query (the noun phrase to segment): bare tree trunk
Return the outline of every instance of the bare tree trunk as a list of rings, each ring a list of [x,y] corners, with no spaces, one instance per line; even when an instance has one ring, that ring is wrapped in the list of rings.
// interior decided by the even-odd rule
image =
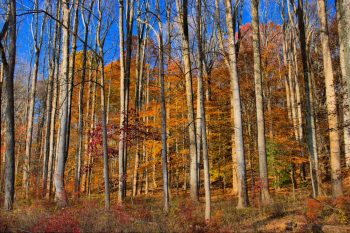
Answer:
[[[350,38],[350,0],[336,0],[337,11],[338,27],[339,40],[340,50],[340,59],[342,70],[342,74],[344,79],[346,79],[347,84],[348,102],[348,106],[350,106],[350,42],[349,44]]]
[[[124,188],[125,190],[124,183],[125,176],[124,165],[124,154],[125,134],[124,130],[125,126],[125,88],[125,77],[124,54],[124,4],[123,0],[119,0],[119,34],[120,66],[120,124],[119,147],[119,181],[118,200],[121,204],[124,200]]]
[[[6,125],[5,136],[5,142],[6,146],[5,155],[5,185],[4,208],[7,210],[11,210],[13,207],[15,188],[14,190],[15,172],[15,137],[14,114],[14,74],[16,58],[16,0],[12,0],[8,2],[7,9],[7,15],[6,20],[4,24],[2,32],[5,32],[0,34],[0,44],[1,60],[4,67],[5,78],[3,85],[4,96],[6,100],[4,104],[5,121]],[[6,58],[5,50],[2,43],[6,32],[8,33],[9,37],[9,45],[8,52],[9,56]]]
[[[31,155],[32,144],[33,124],[34,113],[34,109],[36,94],[36,84],[38,75],[39,63],[41,48],[43,35],[43,31],[45,26],[46,15],[43,21],[41,27],[40,33],[38,36],[39,30],[39,19],[38,14],[36,14],[33,21],[34,27],[33,35],[34,43],[34,47],[35,55],[34,64],[31,82],[31,85],[28,102],[27,122],[26,137],[25,152],[23,170],[23,186],[25,190],[25,195],[28,199],[29,191],[29,183]],[[35,10],[38,10],[38,0],[35,0],[34,5]]]
[[[303,0],[298,0],[298,7],[296,11],[297,15],[299,32],[299,39],[302,58],[305,95],[306,125],[307,144],[310,157],[310,168],[311,172],[313,193],[313,197],[317,197],[319,194],[318,169],[317,166],[317,150],[315,142],[315,128],[314,115],[312,107],[312,94],[310,90],[311,84],[309,78],[309,70],[307,62],[306,42],[305,31],[304,17],[303,6]]]
[[[159,0],[157,0],[156,4],[156,8],[158,17],[158,25],[159,29],[158,36],[158,41],[159,71],[160,84],[161,92],[160,90],[161,118],[161,132],[162,150],[161,155],[162,153],[162,164],[163,186],[163,193],[164,211],[167,213],[169,210],[169,197],[168,170],[167,165],[168,167],[167,160],[167,139],[166,116],[166,106],[165,95],[164,72],[164,54],[163,37],[162,33],[163,29],[161,19],[160,5]]]
[[[193,201],[198,201],[199,197],[198,188],[197,158],[196,137],[195,119],[194,112],[193,101],[192,78],[191,66],[190,53],[189,41],[188,24],[188,5],[187,0],[183,0],[182,4],[177,0],[176,2],[180,19],[182,39],[182,56],[184,67],[186,92],[187,110],[187,117],[189,134],[191,163],[190,168],[190,196]]]
[[[96,34],[96,43],[98,47],[99,51],[99,68],[101,80],[101,110],[102,134],[103,156],[103,162],[104,166],[103,171],[104,176],[105,196],[105,208],[108,209],[110,208],[110,199],[109,180],[109,176],[108,155],[107,131],[106,114],[105,96],[104,73],[104,61],[103,56],[104,54],[103,49],[105,41],[106,35],[107,35],[109,26],[106,26],[107,29],[103,32],[101,32],[102,22],[103,17],[102,13],[101,4],[101,0],[98,0],[97,5],[98,3],[98,22]]]
[[[234,21],[232,17],[232,6],[230,0],[225,0],[225,4],[226,20],[228,36],[229,63],[231,80],[230,86],[231,94],[231,108],[233,108],[235,136],[235,145],[237,160],[238,187],[238,201],[237,208],[243,208],[248,206],[248,197],[246,179],[246,169],[244,149],[243,135],[243,131],[241,111],[241,107],[240,92],[238,78],[237,66],[236,53],[235,40],[234,29],[235,25],[233,23]]]
[[[325,1],[323,0],[317,0],[318,9],[318,13],[320,24],[321,41],[323,58],[324,72],[325,77],[326,97],[327,108],[328,116],[329,134],[330,148],[331,168],[332,190],[332,196],[335,197],[341,196],[343,195],[341,175],[340,150],[338,122],[335,89],[335,82],[334,80],[332,63],[329,45],[328,29],[326,12]]]
[[[254,66],[255,93],[256,98],[257,124],[258,144],[259,164],[260,178],[262,183],[261,194],[262,203],[266,205],[271,202],[269,191],[269,187],[267,165],[266,149],[265,136],[265,132],[264,115],[262,82],[261,69],[260,41],[259,22],[259,14],[258,16],[259,8],[259,0],[252,0],[251,11],[252,9],[252,18],[253,40]]]
[[[350,46],[348,42],[350,39],[350,28],[349,24],[350,20],[350,0],[336,0],[337,13],[338,27],[339,40],[339,44],[340,50],[339,48],[341,70],[342,74],[342,80],[344,83],[344,91],[343,96],[344,94],[343,102],[344,110],[344,148],[346,167],[350,169],[350,108],[350,77]]]
[[[78,120],[78,139],[76,153],[75,175],[74,192],[78,198],[80,190],[81,170],[81,165],[83,144],[84,138],[83,139],[84,132],[83,128],[84,124],[84,112],[83,101],[84,95],[85,77],[86,73],[87,53],[87,47],[89,30],[89,26],[93,8],[94,1],[91,1],[87,17],[86,19],[83,9],[82,11],[83,23],[85,32],[84,33],[84,39],[82,59],[82,63],[81,82],[79,93],[79,102],[78,109],[79,113]],[[85,0],[83,0],[83,7],[85,3]]]
[[[199,107],[200,127],[199,131],[201,136],[202,142],[203,155],[204,175],[205,200],[205,220],[209,221],[211,214],[211,204],[210,183],[209,162],[207,136],[206,117],[205,112],[204,97],[203,72],[203,67],[204,57],[202,45],[203,41],[202,40],[202,8],[201,0],[196,0],[197,16],[197,30],[198,62],[199,65],[198,70],[198,93]],[[196,149],[200,151],[200,147]]]
[[[52,123],[54,120],[55,114],[53,114],[54,110],[53,97],[56,92],[54,88],[56,87],[55,82],[55,73],[58,68],[56,65],[57,50],[58,46],[57,40],[59,35],[58,23],[55,23],[55,27],[53,35],[52,52],[51,58],[49,64],[49,76],[48,80],[49,84],[48,89],[46,107],[47,105],[45,130],[46,132],[44,146],[44,160],[43,167],[42,190],[42,198],[45,198],[47,190],[47,184],[49,167],[50,153],[50,137],[52,129]],[[58,18],[60,10],[59,7],[59,1],[57,1],[56,6],[56,18]]]
[[[70,14],[70,7],[68,2],[61,0],[62,14],[62,24],[64,25],[62,29],[62,61],[59,84],[60,86],[60,96],[59,101],[60,113],[59,136],[56,154],[57,158],[57,166],[55,170],[54,180],[56,191],[56,197],[58,202],[58,206],[63,207],[68,205],[67,198],[64,186],[64,173],[65,169],[66,149],[67,132],[68,110],[68,99],[69,65],[69,36]]]

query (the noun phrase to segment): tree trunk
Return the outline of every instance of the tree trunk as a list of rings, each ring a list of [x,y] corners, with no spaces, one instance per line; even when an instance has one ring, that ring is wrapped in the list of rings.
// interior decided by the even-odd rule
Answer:
[[[43,35],[43,31],[45,24],[45,18],[43,20],[41,28],[40,35],[38,35],[39,31],[39,19],[38,14],[36,14],[33,21],[34,27],[33,35],[34,43],[34,47],[35,55],[34,64],[31,82],[31,86],[29,94],[28,105],[27,120],[26,137],[25,152],[23,170],[23,186],[25,190],[25,197],[28,198],[29,192],[30,169],[31,157],[32,141],[33,127],[34,109],[36,94],[36,85],[38,74],[40,54]],[[39,9],[38,8],[38,0],[35,0],[34,5],[35,10]]]
[[[55,81],[55,70],[59,68],[56,65],[57,50],[58,46],[57,43],[57,39],[59,34],[58,30],[58,23],[56,23],[53,35],[52,52],[50,61],[49,66],[49,76],[48,80],[49,84],[48,89],[46,107],[47,105],[45,132],[46,132],[44,146],[44,160],[43,167],[42,190],[42,198],[45,198],[47,190],[47,184],[49,167],[50,153],[50,137],[52,129],[52,121],[54,121],[55,114],[53,114],[54,110],[53,97],[56,93],[55,89],[56,85],[54,85]],[[56,16],[58,19],[60,10],[59,9],[59,1],[57,1],[56,8]]]
[[[98,0],[97,5],[98,3],[98,22],[96,34],[96,43],[98,47],[99,58],[98,60],[101,82],[101,111],[102,135],[103,157],[103,165],[104,163],[103,170],[104,177],[105,195],[105,208],[108,209],[110,208],[110,199],[109,180],[109,176],[108,153],[107,132],[106,113],[105,96],[104,73],[104,60],[103,58],[104,54],[103,49],[106,36],[108,32],[108,25],[106,30],[102,33],[101,31],[103,15],[102,14],[101,4],[101,0]]]
[[[340,60],[342,71],[343,78],[346,79],[347,85],[347,90],[348,96],[347,100],[348,102],[348,106],[350,106],[350,42],[349,44],[350,38],[350,0],[336,0],[337,13],[338,25],[339,43],[340,47]]]
[[[62,60],[60,76],[59,83],[60,87],[59,110],[60,118],[59,131],[56,154],[57,158],[57,165],[55,171],[54,180],[56,191],[56,196],[58,203],[58,207],[64,207],[68,205],[64,184],[64,173],[65,169],[66,149],[67,132],[68,112],[68,93],[69,71],[69,35],[70,13],[69,3],[65,1],[61,0],[62,14],[62,21],[63,25],[62,32]]]
[[[339,43],[339,47],[340,61],[342,76],[342,80],[344,83],[343,103],[344,109],[343,108],[344,114],[344,148],[346,167],[350,169],[350,108],[350,89],[349,91],[350,83],[350,45],[348,42],[350,39],[350,31],[349,33],[350,28],[349,24],[350,20],[350,0],[336,0],[337,14],[338,25]],[[345,85],[347,81],[348,85]]]
[[[260,178],[262,183],[261,194],[262,203],[266,205],[270,203],[269,184],[268,179],[267,162],[266,151],[265,134],[264,113],[262,84],[261,67],[260,43],[259,22],[258,10],[259,8],[259,0],[252,0],[251,11],[252,9],[252,18],[253,40],[254,66],[255,93],[256,99],[257,122],[258,146],[259,162],[259,166]]]
[[[303,0],[298,0],[297,17],[298,21],[299,35],[299,39],[302,58],[305,95],[306,125],[306,133],[307,145],[310,156],[310,168],[311,172],[313,193],[313,197],[317,197],[319,194],[318,169],[317,164],[317,150],[315,142],[315,128],[314,115],[312,107],[312,94],[310,90],[311,84],[309,78],[309,70],[307,62],[306,42],[305,31],[304,17],[303,6]]]
[[[84,123],[84,109],[83,104],[85,80],[86,71],[87,55],[87,47],[89,30],[89,26],[93,8],[94,1],[91,1],[87,17],[87,19],[85,19],[84,11],[82,11],[83,16],[83,22],[85,30],[84,35],[84,39],[82,59],[82,63],[81,82],[79,93],[79,102],[78,109],[79,113],[78,120],[78,139],[76,153],[75,176],[74,191],[76,196],[79,197],[80,188],[81,172],[82,153],[84,137],[84,129],[83,131]],[[85,2],[83,0],[83,5]]]
[[[205,111],[204,98],[203,70],[204,55],[202,45],[203,41],[202,40],[202,20],[201,16],[202,8],[201,0],[196,0],[197,16],[197,30],[198,62],[198,94],[199,98],[198,99],[199,103],[200,129],[200,133],[202,141],[204,173],[205,202],[205,220],[209,221],[211,214],[211,204],[210,183],[209,162],[208,153],[207,132]],[[200,147],[196,149],[200,151]]]
[[[248,206],[248,198],[246,178],[246,169],[244,149],[243,134],[242,117],[240,93],[238,77],[236,51],[234,29],[235,25],[232,16],[232,6],[230,0],[225,0],[225,8],[228,39],[229,62],[231,81],[230,80],[231,100],[231,108],[233,108],[235,139],[235,150],[237,161],[238,187],[238,201],[237,208],[243,208]]]
[[[124,168],[124,152],[126,140],[125,135],[126,137],[126,114],[125,109],[126,111],[125,86],[125,79],[124,50],[124,0],[119,0],[119,35],[120,65],[120,123],[119,130],[120,128],[119,141],[119,179],[118,199],[119,203],[123,203],[125,198],[124,194],[126,174]]]
[[[177,0],[177,8],[180,19],[182,39],[182,55],[184,67],[185,81],[186,91],[187,113],[187,118],[189,135],[191,164],[190,165],[190,196],[193,201],[198,201],[199,197],[198,188],[197,157],[196,138],[195,118],[194,113],[193,101],[192,78],[191,66],[190,53],[189,41],[188,22],[188,5],[187,0],[183,0],[182,4]]]
[[[12,0],[8,2],[7,10],[7,14],[6,23],[8,23],[7,31],[9,36],[8,60],[6,57],[5,51],[2,42],[3,38],[0,38],[0,44],[1,58],[4,68],[5,77],[3,85],[4,96],[6,100],[4,104],[5,122],[6,126],[5,135],[5,142],[6,146],[5,155],[5,185],[4,208],[7,210],[11,210],[13,207],[15,188],[14,190],[15,180],[15,136],[14,113],[14,74],[16,58],[16,0]]]
[[[159,0],[157,0],[157,7],[156,5],[158,16],[158,25],[159,29],[158,36],[158,49],[159,63],[158,61],[159,66],[160,88],[161,88],[160,92],[161,116],[161,132],[162,150],[161,155],[162,153],[162,163],[163,185],[163,192],[164,210],[167,214],[169,211],[169,197],[168,170],[167,165],[168,167],[167,160],[167,137],[166,114],[166,104],[165,95],[164,72],[164,51],[162,31],[163,31],[161,19],[161,15],[159,3]]]
[[[335,83],[333,73],[332,60],[330,52],[327,20],[325,2],[324,0],[317,0],[318,9],[318,13],[320,24],[321,41],[323,58],[324,72],[325,77],[326,97],[329,130],[330,152],[331,169],[332,189],[332,196],[334,197],[343,196],[341,174],[340,152],[338,122],[335,89]]]

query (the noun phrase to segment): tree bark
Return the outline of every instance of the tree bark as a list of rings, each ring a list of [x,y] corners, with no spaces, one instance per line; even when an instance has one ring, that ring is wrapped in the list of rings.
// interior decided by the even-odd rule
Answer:
[[[106,26],[107,29],[102,33],[101,31],[103,15],[102,14],[101,4],[101,0],[98,0],[97,5],[98,3],[98,22],[96,34],[96,43],[98,47],[99,51],[98,50],[99,56],[99,69],[101,81],[101,111],[102,135],[103,157],[103,165],[104,163],[103,170],[104,177],[105,199],[105,208],[108,209],[110,208],[110,199],[109,180],[109,176],[108,153],[107,132],[106,113],[105,96],[104,73],[104,57],[103,59],[104,54],[103,49],[105,41],[106,35],[108,32],[108,26]]]
[[[45,137],[44,148],[44,160],[43,167],[42,190],[42,198],[45,198],[47,190],[47,184],[49,167],[50,153],[50,137],[51,133],[50,132],[55,129],[51,128],[54,121],[55,114],[53,114],[54,110],[53,97],[56,93],[54,87],[56,87],[55,82],[55,73],[58,68],[56,65],[57,50],[58,46],[57,43],[57,39],[59,35],[58,28],[58,24],[56,21],[53,36],[52,51],[51,58],[49,64],[49,76],[48,80],[49,84],[48,89],[46,107],[47,105],[45,128],[46,133]],[[59,1],[57,1],[56,6],[56,18],[58,18],[60,10],[59,7]]]
[[[350,0],[336,0],[337,17],[338,23],[339,45],[340,62],[342,75],[342,80],[344,83],[344,96],[343,100],[344,112],[344,147],[346,167],[350,169],[350,106],[350,47],[350,43],[347,42],[350,41],[350,28],[349,24],[350,20]]]
[[[83,10],[81,11],[83,15],[84,35],[84,39],[82,59],[81,85],[79,91],[79,102],[78,109],[79,113],[78,120],[78,139],[76,153],[75,176],[74,191],[76,196],[79,197],[80,188],[81,174],[81,169],[82,155],[84,136],[84,129],[83,131],[84,123],[84,109],[83,104],[85,80],[86,71],[87,55],[87,47],[89,30],[89,26],[93,8],[94,2],[95,1],[91,1],[89,8],[88,14],[85,20],[85,15]],[[83,7],[86,1],[83,0]]]
[[[25,150],[23,170],[23,186],[25,190],[25,197],[28,198],[29,192],[30,169],[31,157],[32,141],[33,127],[34,109],[36,94],[36,84],[38,75],[39,63],[42,41],[43,36],[43,32],[45,25],[46,15],[44,19],[41,26],[40,35],[38,35],[39,31],[39,19],[38,14],[36,14],[33,21],[34,27],[33,35],[34,43],[34,48],[35,54],[33,71],[31,81],[31,85],[29,94],[28,105],[27,120],[26,137]],[[35,10],[38,10],[38,0],[35,0],[34,5]]]
[[[321,41],[323,58],[324,72],[325,77],[326,97],[328,120],[329,131],[330,151],[331,171],[332,187],[332,196],[334,197],[343,196],[341,175],[340,146],[337,111],[335,89],[335,82],[333,74],[332,60],[330,51],[327,20],[326,11],[325,0],[317,0],[318,13],[320,24]]]
[[[204,57],[202,45],[203,41],[202,40],[202,7],[201,0],[196,0],[197,16],[197,35],[198,57],[198,93],[200,123],[200,133],[202,141],[203,162],[204,168],[204,177],[205,199],[205,217],[206,221],[210,221],[211,211],[211,204],[210,183],[209,162],[207,136],[206,118],[205,111],[204,96],[203,71],[203,67]],[[200,148],[196,148],[199,150],[200,152]]]
[[[10,55],[6,58],[5,50],[2,43],[3,39],[3,35],[1,35],[0,40],[0,46],[1,58],[4,69],[5,77],[3,85],[4,96],[6,100],[4,104],[5,122],[6,126],[5,135],[5,142],[6,146],[5,155],[5,185],[4,208],[7,210],[11,210],[13,207],[15,188],[14,190],[15,172],[15,136],[14,113],[14,74],[16,58],[16,0],[12,0],[8,2],[7,9],[7,16],[6,20],[5,25],[7,24],[7,32],[9,36],[9,44],[8,53]]]
[[[59,83],[60,88],[59,109],[60,118],[59,131],[56,154],[57,158],[57,165],[55,171],[54,180],[56,191],[56,196],[59,207],[64,207],[68,205],[68,202],[65,190],[64,179],[65,164],[66,154],[66,149],[68,113],[68,93],[69,71],[69,36],[70,14],[70,9],[69,2],[65,0],[61,0],[62,14],[62,24],[64,25],[62,29],[62,59],[60,76]]]
[[[182,37],[182,56],[184,67],[185,81],[186,91],[187,113],[187,118],[189,135],[191,164],[190,165],[190,196],[193,201],[199,201],[198,184],[198,176],[196,139],[196,134],[195,121],[193,101],[192,76],[190,54],[189,40],[188,23],[188,4],[187,0],[183,0],[182,4],[177,0],[176,2],[180,19],[180,25]]]
[[[314,115],[312,105],[312,94],[310,90],[311,84],[309,77],[309,70],[307,62],[306,40],[305,33],[304,15],[303,8],[303,0],[298,0],[298,6],[296,12],[298,21],[299,37],[300,47],[302,58],[303,69],[304,85],[305,93],[306,127],[306,135],[307,145],[310,157],[310,166],[312,182],[313,197],[317,197],[319,194],[318,167],[317,166],[317,150],[315,142],[315,128]]]
[[[237,161],[238,188],[238,201],[237,208],[243,208],[248,206],[248,198],[246,178],[246,170],[243,135],[242,116],[240,93],[237,68],[237,58],[235,42],[234,25],[234,21],[232,17],[232,6],[230,0],[225,0],[226,26],[227,24],[228,42],[229,62],[230,74],[231,78],[230,82],[231,98],[231,108],[233,108],[235,139],[235,150]]]
[[[262,83],[261,66],[260,44],[259,19],[258,11],[259,7],[259,0],[252,0],[251,11],[252,9],[252,18],[253,40],[254,66],[255,93],[256,101],[257,127],[259,163],[260,179],[262,183],[261,194],[262,203],[266,205],[271,202],[269,191],[269,186],[267,164],[265,134],[263,95]]]
[[[119,141],[119,154],[118,152],[119,158],[119,179],[118,184],[119,182],[118,188],[119,186],[118,195],[118,202],[120,203],[124,202],[125,196],[124,197],[125,182],[126,176],[124,168],[124,152],[126,140],[125,136],[126,136],[125,130],[126,124],[125,91],[125,76],[124,53],[124,0],[119,0],[119,36],[120,66],[120,123],[119,130],[120,128]]]

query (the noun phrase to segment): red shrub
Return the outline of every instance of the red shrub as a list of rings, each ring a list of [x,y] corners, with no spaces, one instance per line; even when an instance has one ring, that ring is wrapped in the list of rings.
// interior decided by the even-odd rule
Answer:
[[[52,215],[49,217],[40,218],[36,224],[37,225],[30,230],[33,232],[66,232],[79,233],[80,231],[78,226],[78,222],[74,219],[74,215],[71,213],[65,210],[61,211],[57,214]]]

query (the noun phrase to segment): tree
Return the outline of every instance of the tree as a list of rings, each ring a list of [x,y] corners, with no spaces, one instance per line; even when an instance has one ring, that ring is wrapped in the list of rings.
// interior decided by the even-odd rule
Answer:
[[[39,66],[39,62],[42,44],[43,36],[45,25],[46,19],[46,15],[45,15],[41,24],[41,28],[39,33],[39,15],[35,14],[33,18],[34,29],[32,33],[34,42],[34,52],[35,54],[33,71],[32,72],[31,85],[29,95],[28,104],[27,121],[26,140],[24,161],[23,170],[23,185],[25,189],[26,198],[28,198],[29,192],[29,187],[30,165],[32,144],[33,125],[34,109],[36,94],[36,86],[38,74]],[[34,5],[34,10],[38,11],[38,0],[35,0]]]
[[[303,2],[302,0],[298,0],[298,5],[295,11],[298,19],[299,39],[302,60],[305,95],[306,129],[306,136],[307,146],[310,157],[310,167],[312,180],[313,196],[316,197],[319,195],[319,184],[318,165],[318,161],[316,144],[315,125],[313,109],[312,104],[312,100],[311,83],[309,77],[308,57],[307,56],[305,31]],[[294,8],[296,7],[293,0],[291,2]],[[290,3],[288,0],[288,4]]]
[[[126,114],[125,97],[126,99],[125,92],[125,79],[124,50],[124,0],[119,0],[119,40],[120,62],[120,120],[119,151],[119,156],[118,154],[119,162],[119,179],[118,184],[119,182],[118,188],[119,186],[118,195],[118,201],[122,203],[125,197],[124,195],[125,183],[126,176],[124,168],[124,153],[126,138],[126,131],[125,133],[126,125]]]
[[[4,106],[6,128],[5,139],[6,146],[5,155],[5,187],[4,208],[7,210],[11,210],[13,207],[15,189],[14,185],[15,177],[15,138],[14,115],[14,74],[16,58],[16,0],[10,0],[7,5],[7,11],[6,20],[0,33],[0,44],[1,60],[4,67],[4,72],[5,76],[3,85],[4,96],[6,100]],[[3,45],[4,38],[6,33],[8,33],[9,38],[8,57],[6,57],[5,49]]]
[[[82,14],[82,20],[84,27],[84,39],[82,59],[81,85],[79,91],[79,103],[78,108],[79,108],[78,131],[78,140],[76,154],[75,183],[74,190],[77,195],[79,195],[80,188],[81,170],[81,164],[83,144],[84,137],[83,139],[84,131],[83,133],[84,112],[83,101],[86,71],[87,55],[87,50],[89,30],[90,21],[94,4],[94,0],[92,0],[89,5],[87,17],[83,9],[81,10]],[[82,9],[85,5],[85,0],[83,0],[82,5]]]
[[[202,37],[202,32],[203,28],[202,21],[202,7],[201,0],[197,0],[196,3],[197,17],[196,22],[197,20],[197,35],[198,57],[198,81],[199,109],[200,124],[199,122],[200,127],[199,128],[200,132],[196,132],[199,134],[202,141],[202,147],[204,170],[204,177],[205,199],[205,219],[209,221],[211,214],[211,204],[210,183],[209,162],[207,136],[206,116],[205,112],[204,97],[203,72],[203,66],[204,60],[202,44],[203,44]],[[200,151],[200,147],[196,149]]]
[[[176,0],[177,10],[179,17],[180,21],[180,25],[182,38],[181,37],[182,42],[181,49],[184,69],[186,88],[187,115],[188,129],[189,133],[190,151],[191,162],[190,169],[190,196],[193,201],[198,201],[199,197],[198,190],[198,167],[196,141],[196,135],[195,120],[193,102],[192,77],[191,65],[190,52],[189,42],[188,21],[188,4],[187,0],[183,0],[182,3],[178,0]]]
[[[260,27],[258,14],[259,10],[259,0],[252,0],[251,4],[252,18],[253,40],[254,66],[255,95],[256,99],[257,128],[258,140],[259,165],[260,177],[262,183],[261,196],[263,204],[270,204],[269,186],[267,168],[266,146],[265,139],[265,126],[264,119],[263,92],[262,85],[261,66],[260,43],[260,38],[259,27]]]
[[[44,148],[43,172],[42,183],[42,195],[43,199],[46,195],[48,177],[49,173],[49,160],[52,160],[50,156],[50,137],[53,136],[52,132],[54,133],[56,101],[53,101],[53,99],[56,99],[57,90],[56,85],[55,73],[58,68],[56,65],[58,45],[57,41],[59,36],[59,26],[57,21],[54,24],[53,41],[51,45],[51,57],[49,63],[48,86],[47,101],[46,106],[47,106],[45,126],[45,130],[46,134],[45,133]],[[55,17],[59,18],[60,9],[59,5],[60,1],[56,1],[56,12]]]
[[[339,47],[340,63],[343,81],[348,85],[345,89],[347,93],[344,93],[344,120],[344,146],[346,165],[348,167],[350,167],[350,125],[349,127],[350,121],[350,109],[349,111],[350,102],[350,47],[349,43],[346,42],[350,40],[350,28],[349,24],[350,20],[350,0],[336,0],[336,5],[338,25],[339,43]]]
[[[62,56],[61,69],[59,81],[60,88],[59,107],[60,105],[59,112],[60,118],[59,131],[57,143],[57,149],[56,153],[57,159],[57,165],[55,171],[54,179],[56,191],[56,197],[58,202],[58,206],[63,207],[68,205],[67,198],[65,190],[64,181],[64,177],[66,154],[67,127],[68,117],[68,98],[69,66],[69,39],[70,17],[71,10],[70,5],[71,2],[68,0],[61,0],[62,14]]]
[[[225,0],[225,9],[226,21],[228,37],[228,48],[229,58],[227,63],[230,71],[230,75],[231,107],[233,112],[234,130],[235,137],[234,142],[235,150],[237,161],[238,187],[238,201],[237,208],[243,208],[248,206],[248,197],[246,179],[246,171],[245,158],[243,137],[243,133],[241,104],[239,83],[238,79],[237,64],[237,59],[234,28],[235,28],[232,11],[232,5],[230,0]]]
[[[101,0],[98,0],[97,4],[98,6],[98,21],[96,37],[96,43],[98,47],[99,63],[98,61],[101,81],[101,113],[102,133],[103,155],[103,165],[104,163],[103,170],[104,177],[105,193],[105,208],[108,209],[110,208],[110,201],[109,178],[109,174],[108,155],[107,132],[106,114],[105,95],[104,72],[104,57],[103,59],[104,54],[103,49],[106,37],[109,29],[111,25],[111,21],[107,20],[107,25],[105,25],[106,28],[104,32],[101,32],[102,22],[103,15],[101,7]]]
[[[320,21],[320,26],[321,40],[325,80],[327,109],[328,117],[330,149],[331,174],[332,194],[333,197],[343,196],[341,174],[340,147],[338,127],[338,121],[336,100],[334,75],[333,74],[332,60],[329,45],[329,37],[327,21],[325,1],[323,0],[317,0],[319,21]]]

